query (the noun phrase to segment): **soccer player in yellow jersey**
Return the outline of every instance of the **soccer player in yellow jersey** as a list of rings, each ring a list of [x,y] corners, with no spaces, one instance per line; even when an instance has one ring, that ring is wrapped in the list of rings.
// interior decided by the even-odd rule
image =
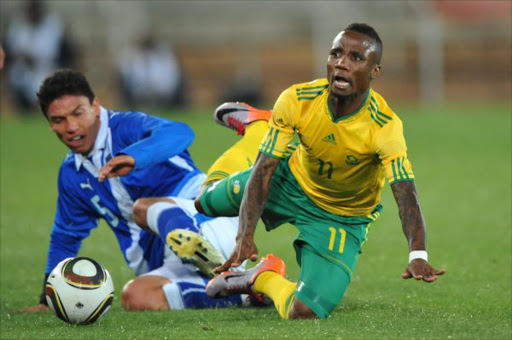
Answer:
[[[294,85],[284,91],[275,104],[268,131],[260,146],[260,152],[253,168],[208,186],[196,203],[198,210],[210,215],[241,215],[235,250],[225,264],[217,268],[218,276],[210,281],[207,287],[207,294],[218,297],[238,293],[263,293],[271,298],[282,318],[300,318],[327,317],[340,301],[349,283],[370,224],[379,216],[381,193],[386,179],[391,185],[410,252],[408,267],[401,276],[433,283],[445,270],[435,270],[427,261],[425,224],[417,196],[411,164],[408,159],[401,121],[380,95],[371,88],[371,81],[379,76],[381,68],[382,42],[374,29],[365,24],[352,24],[335,37],[327,61],[327,78]],[[258,252],[253,237],[260,216],[269,230],[287,222],[294,224],[300,232],[294,244],[301,269],[298,284],[291,282],[282,276],[282,260],[272,256],[262,259],[259,265],[245,272],[226,272],[230,267],[237,267],[246,259],[257,260]],[[295,133],[298,137],[300,144],[289,158],[287,148]]]

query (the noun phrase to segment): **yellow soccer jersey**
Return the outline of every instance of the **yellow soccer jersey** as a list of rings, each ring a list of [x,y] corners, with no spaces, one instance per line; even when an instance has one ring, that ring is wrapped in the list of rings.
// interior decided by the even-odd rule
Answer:
[[[299,184],[312,201],[325,210],[334,214],[350,216],[368,216],[380,201],[381,193],[386,177],[390,183],[414,179],[411,165],[407,157],[407,150],[401,121],[378,93],[370,89],[367,97],[361,107],[354,113],[334,121],[327,103],[328,92],[328,79],[320,79],[307,83],[295,84],[282,93],[275,104],[272,117],[269,122],[269,131],[260,146],[260,152],[276,157],[285,157],[286,147],[296,132],[301,143],[289,160],[291,170]]]

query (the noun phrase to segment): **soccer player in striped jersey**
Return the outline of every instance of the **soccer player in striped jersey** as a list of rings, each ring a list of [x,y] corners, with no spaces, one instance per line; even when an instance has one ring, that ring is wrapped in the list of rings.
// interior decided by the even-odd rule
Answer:
[[[225,263],[216,270],[220,275],[210,281],[207,287],[207,294],[220,298],[235,293],[264,293],[272,299],[281,317],[286,319],[300,318],[327,317],[341,300],[350,281],[370,225],[379,216],[381,209],[381,192],[386,179],[390,184],[398,207],[403,229],[409,246],[409,262],[402,276],[433,283],[445,270],[435,270],[427,261],[425,224],[418,200],[411,163],[408,158],[401,120],[391,109],[382,96],[371,88],[371,83],[381,72],[382,41],[374,29],[365,24],[351,24],[334,38],[327,62],[327,78],[294,85],[283,92],[275,104],[268,133],[261,143],[258,157],[253,169],[233,175],[227,179],[209,186],[196,201],[197,209],[211,216],[233,216],[240,213],[240,221],[235,251]],[[301,269],[298,283],[290,282],[276,271],[281,260],[273,256],[266,257],[254,268],[245,272],[229,272],[228,268],[239,266],[246,259],[257,260],[258,250],[253,238],[256,225],[260,216],[269,231],[288,221],[300,230],[294,246]],[[291,157],[287,157],[286,150],[294,135],[298,136],[300,144]]]
[[[58,178],[58,198],[55,219],[51,233],[45,278],[62,259],[76,256],[82,242],[98,224],[100,218],[104,219],[116,236],[124,258],[137,277],[124,286],[120,302],[127,310],[152,310],[219,307],[246,304],[240,295],[217,301],[205,295],[205,286],[215,267],[223,263],[234,248],[238,222],[236,218],[210,218],[196,212],[193,201],[206,177],[195,165],[187,149],[194,139],[194,132],[185,124],[151,116],[141,112],[123,112],[108,110],[100,105],[85,77],[81,73],[70,70],[58,70],[44,81],[37,93],[41,109],[52,130],[70,150],[61,166]],[[48,309],[43,291],[39,305],[27,307],[22,310],[28,312]],[[257,143],[252,142],[252,163],[256,158]],[[242,168],[247,167],[242,161]]]

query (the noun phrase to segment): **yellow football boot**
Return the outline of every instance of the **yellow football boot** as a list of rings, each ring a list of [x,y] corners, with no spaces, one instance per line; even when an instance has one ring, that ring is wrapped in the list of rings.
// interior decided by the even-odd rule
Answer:
[[[175,254],[184,262],[189,263],[197,267],[199,271],[211,278],[214,276],[213,269],[223,264],[226,260],[213,246],[209,241],[204,238],[198,233],[185,229],[177,229],[168,233],[166,239],[166,243]]]

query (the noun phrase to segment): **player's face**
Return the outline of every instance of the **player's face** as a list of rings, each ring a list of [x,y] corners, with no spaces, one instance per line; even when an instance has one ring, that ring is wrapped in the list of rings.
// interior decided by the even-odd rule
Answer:
[[[91,105],[87,97],[79,95],[65,95],[51,102],[48,108],[47,113],[48,120],[51,128],[65,145],[75,153],[87,155],[93,148],[100,126],[100,107],[99,102],[96,98]]]
[[[370,85],[371,80],[379,75],[380,71],[380,67],[376,62],[378,57],[375,44],[372,39],[360,33],[351,31],[342,31],[336,37],[333,42],[327,62],[327,76],[330,88],[330,93],[338,97],[362,94],[366,92]]]

